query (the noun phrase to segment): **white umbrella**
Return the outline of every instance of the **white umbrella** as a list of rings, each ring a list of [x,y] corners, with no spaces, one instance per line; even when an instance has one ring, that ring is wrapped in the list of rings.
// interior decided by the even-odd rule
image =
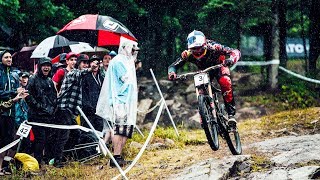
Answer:
[[[69,46],[71,51],[75,53],[89,52],[94,51],[94,48],[88,43],[80,42],[77,44],[73,44]]]
[[[32,53],[31,58],[35,58],[50,57],[52,58],[64,52],[66,52],[66,53],[71,51],[76,53],[89,52],[96,50],[88,43],[71,41],[60,35],[54,35],[56,36],[52,36],[45,39],[36,47]]]
[[[52,36],[45,39],[39,44],[33,52],[31,56],[31,58],[35,58],[50,57],[55,57],[57,54],[54,53],[54,51],[63,51],[63,50],[68,48],[68,46],[72,44],[76,44],[79,42],[74,42],[70,41],[64,37],[59,35],[54,35],[56,36]],[[58,53],[59,55],[59,52]]]

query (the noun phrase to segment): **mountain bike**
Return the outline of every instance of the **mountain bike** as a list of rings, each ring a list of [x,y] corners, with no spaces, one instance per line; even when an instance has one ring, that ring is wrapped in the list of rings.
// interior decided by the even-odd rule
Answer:
[[[195,87],[195,91],[197,96],[199,113],[201,118],[201,125],[205,132],[206,137],[211,148],[211,149],[215,151],[219,149],[219,141],[218,134],[224,139],[225,139],[230,150],[233,155],[239,155],[242,153],[242,149],[239,132],[237,126],[228,126],[228,116],[225,110],[224,104],[220,104],[218,97],[219,93],[221,96],[221,90],[212,85],[210,77],[208,73],[211,70],[217,69],[223,66],[222,63],[214,66],[208,67],[207,69],[178,75],[176,80],[185,80],[189,76],[193,76],[194,80]]]

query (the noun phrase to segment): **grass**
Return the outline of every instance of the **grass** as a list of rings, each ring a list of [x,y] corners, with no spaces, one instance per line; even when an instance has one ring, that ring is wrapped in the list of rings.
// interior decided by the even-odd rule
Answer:
[[[231,154],[224,141],[220,139],[221,148],[217,151],[212,151],[207,143],[203,130],[199,129],[192,130],[179,128],[180,137],[177,137],[173,128],[158,127],[152,137],[151,143],[155,143],[159,142],[164,143],[166,138],[173,140],[175,144],[159,149],[149,149],[144,152],[141,158],[131,171],[126,175],[131,179],[164,179],[173,174],[177,173],[186,167],[197,162],[213,157],[219,159],[223,157],[231,155]],[[242,144],[244,145],[270,138],[273,136],[269,132],[285,128],[290,131],[302,134],[315,133],[315,131],[320,129],[320,108],[311,108],[303,109],[280,112],[257,119],[249,119],[239,123],[239,131],[241,136]],[[66,167],[60,169],[49,166],[44,166],[43,170],[36,176],[30,176],[34,179],[110,179],[120,172],[115,168],[110,168],[108,164],[109,157],[100,157],[84,164],[73,162],[69,163]],[[243,154],[252,154],[252,163],[251,172],[264,171],[272,165],[268,157],[258,153],[254,149],[244,150]],[[133,141],[143,144],[147,137],[149,130],[143,130],[145,137],[135,133],[132,139],[126,144],[125,151],[127,159],[132,159],[136,156],[140,149],[130,147],[130,143]],[[27,178],[31,175],[19,172],[15,172],[13,176],[5,176],[9,179],[20,179]],[[316,164],[319,162],[311,162],[309,164]]]

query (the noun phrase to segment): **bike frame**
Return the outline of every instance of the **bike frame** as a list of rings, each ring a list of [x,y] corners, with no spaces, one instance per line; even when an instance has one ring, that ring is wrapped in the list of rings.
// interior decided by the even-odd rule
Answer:
[[[219,106],[219,103],[217,99],[217,95],[214,93],[213,93],[211,81],[209,74],[209,71],[212,70],[217,69],[223,66],[222,64],[217,64],[219,65],[212,66],[206,69],[194,72],[187,73],[177,76],[177,79],[186,79],[188,75],[189,76],[194,76],[195,91],[197,98],[197,100],[200,94],[200,90],[205,90],[209,96],[210,96],[214,103],[217,109],[219,109],[218,104]],[[216,108],[214,107],[213,107],[211,108]],[[214,116],[216,115],[214,114],[213,114]],[[218,115],[218,112],[217,113]]]
[[[219,65],[212,66],[204,70],[182,74],[177,76],[177,79],[185,79],[189,76],[194,76],[194,82],[196,95],[199,102],[199,112],[202,120],[203,128],[211,148],[211,149],[215,151],[219,149],[219,143],[218,136],[220,135],[227,143],[232,154],[237,155],[241,154],[242,152],[240,137],[236,127],[231,127],[226,124],[228,118],[224,115],[225,111],[223,107],[221,107],[219,102],[217,93],[222,91],[213,86],[208,72],[211,70],[219,68],[223,66],[222,64],[217,64]]]

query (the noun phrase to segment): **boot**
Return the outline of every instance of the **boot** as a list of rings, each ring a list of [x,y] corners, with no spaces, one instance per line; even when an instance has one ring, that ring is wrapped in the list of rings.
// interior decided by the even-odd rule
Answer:
[[[120,167],[126,166],[127,165],[131,163],[133,161],[128,161],[124,160],[122,156],[116,156],[114,157]],[[112,167],[116,167],[116,165],[111,159],[110,161],[110,166]]]
[[[54,161],[53,166],[57,168],[63,168],[64,166],[64,165],[61,159],[54,159]]]
[[[235,103],[233,99],[232,101],[228,103],[226,101],[225,104],[226,110],[228,114],[228,125],[232,127],[235,127],[237,123],[236,119],[235,118],[235,114],[236,112]]]

